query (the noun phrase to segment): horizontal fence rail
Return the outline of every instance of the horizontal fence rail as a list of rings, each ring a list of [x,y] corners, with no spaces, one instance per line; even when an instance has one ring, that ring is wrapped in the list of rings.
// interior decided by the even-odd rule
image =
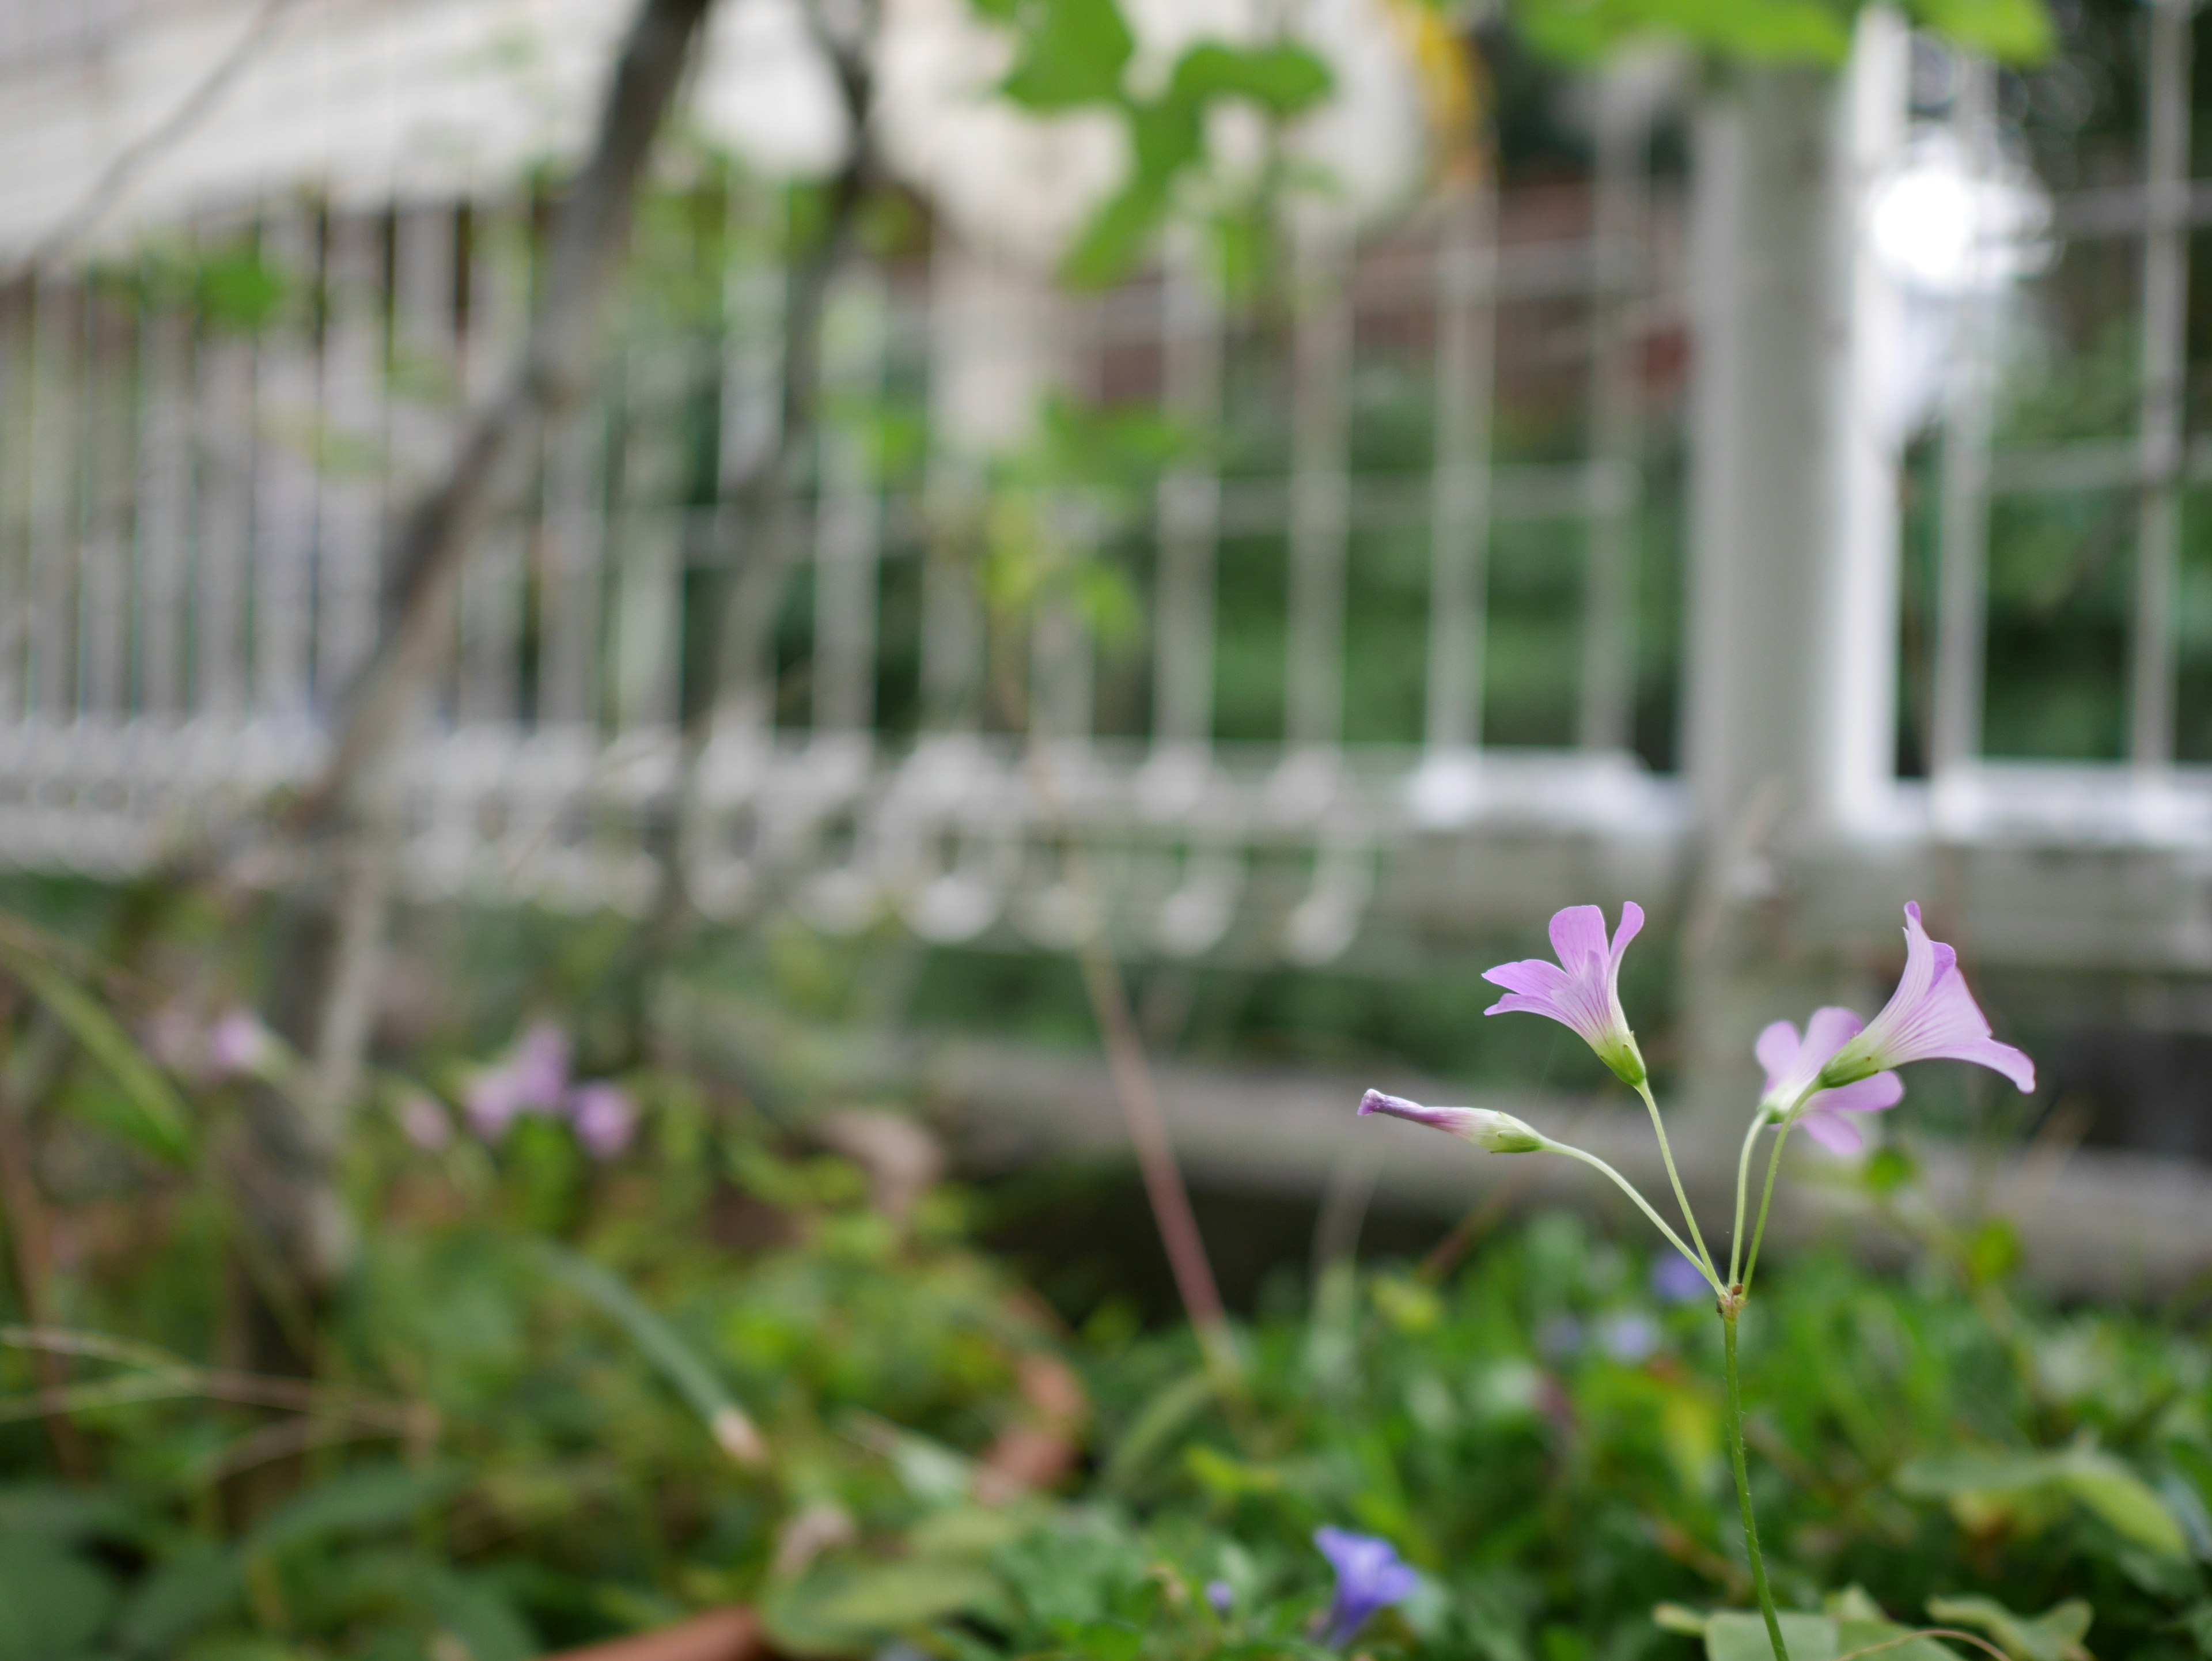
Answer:
[[[1063,947],[1099,925],[1148,954],[1390,967],[1469,931],[1528,926],[1557,904],[1630,888],[1680,899],[1730,883],[1673,755],[1685,680],[1678,548],[1696,479],[1688,318],[1696,233],[1680,179],[1653,167],[1650,119],[1598,96],[1587,177],[1541,188],[1457,185],[1377,236],[1311,206],[1291,215],[1278,267],[1251,292],[1222,293],[1194,234],[1171,235],[1157,268],[1109,293],[1074,295],[943,240],[840,272],[827,301],[819,408],[788,502],[751,515],[740,486],[775,444],[786,282],[766,192],[701,188],[657,200],[639,226],[633,295],[596,394],[540,434],[471,557],[431,720],[399,765],[407,881],[416,894],[638,910],[654,893],[653,828],[678,824],[699,906],[729,921],[777,906],[837,932],[895,918],[930,940]],[[376,643],[384,545],[516,347],[526,319],[544,212],[523,196],[343,210],[301,197],[176,228],[136,255],[14,289],[0,305],[0,861],[28,870],[125,876],[314,775],[333,704]],[[1855,840],[1795,850],[1810,936],[1886,940],[1898,888],[1947,896],[1986,955],[2021,963],[2212,968],[2212,782],[2177,737],[2185,498],[2212,477],[2212,435],[2189,430],[2184,387],[2191,234],[2212,211],[2189,168],[2187,5],[2156,0],[2146,34],[2142,179],[2057,198],[2053,245],[2136,245],[2140,374],[2130,430],[2062,442],[2008,439],[1996,335],[1968,319],[1936,434],[1928,638],[1901,643],[1927,781],[1887,777]],[[2104,494],[2129,499],[2126,749],[2109,764],[1991,757],[1985,737],[1991,594],[2008,504]],[[1943,121],[1970,158],[1999,148],[1995,71],[1964,63]],[[740,589],[718,684],[698,684],[723,577]],[[712,733],[688,780],[682,726],[706,710]]]

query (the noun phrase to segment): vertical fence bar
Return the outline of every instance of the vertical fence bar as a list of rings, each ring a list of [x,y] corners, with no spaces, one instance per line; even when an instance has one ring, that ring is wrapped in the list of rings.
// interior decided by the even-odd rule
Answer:
[[[1294,228],[1294,281],[1297,290],[1293,358],[1286,737],[1292,751],[1332,749],[1340,738],[1344,710],[1344,640],[1348,521],[1346,420],[1353,338],[1349,228],[1332,212],[1319,209],[1302,215]]]
[[[31,693],[35,710],[47,719],[68,719],[76,713],[77,633],[76,607],[80,497],[78,429],[82,377],[84,297],[80,287],[47,276],[38,280],[33,293],[31,518]]]
[[[774,677],[771,646],[775,593],[753,602],[763,583],[748,574],[756,559],[781,557],[787,527],[744,522],[741,516],[758,503],[773,514],[791,514],[793,481],[764,503],[754,483],[763,478],[782,435],[782,326],[787,297],[786,275],[769,250],[784,240],[768,210],[781,199],[775,192],[743,188],[730,213],[742,240],[723,289],[725,341],[720,374],[718,558],[733,563],[722,575],[725,613],[710,625],[726,631],[720,648],[720,686],[707,690],[715,701],[714,721],[717,734],[764,736],[774,725]]]
[[[321,405],[325,459],[319,497],[315,681],[319,701],[326,707],[341,696],[374,648],[378,634],[387,429],[384,219],[350,211],[331,216],[326,237]]]
[[[599,716],[598,664],[605,539],[605,418],[604,406],[595,394],[549,427],[544,446],[544,642],[538,703],[539,721],[548,726],[582,726],[594,723]]]
[[[262,228],[262,257],[283,286],[284,299],[275,314],[264,324],[256,344],[253,548],[254,704],[260,714],[289,723],[305,720],[309,712],[312,582],[318,491],[316,458],[320,423],[319,371],[313,334],[321,275],[319,228],[313,216],[295,204],[275,209]]]
[[[147,301],[139,319],[138,438],[137,455],[137,599],[136,707],[145,714],[168,715],[180,714],[188,703],[185,676],[187,622],[191,599],[192,319],[186,302],[161,292],[150,271],[142,278]]]
[[[1938,586],[1930,748],[1930,775],[1939,787],[1969,769],[1979,754],[1982,728],[1990,451],[1996,367],[1990,307],[1972,307],[1962,312],[1957,362],[1945,413],[1940,471]],[[1961,58],[1953,117],[1969,168],[1980,174],[1995,155],[1995,67],[1985,59]]]
[[[19,721],[29,695],[27,684],[32,534],[31,501],[33,367],[35,356],[33,310],[29,295],[20,289],[13,293],[0,292],[0,725]]]
[[[131,588],[131,570],[136,397],[135,305],[120,281],[105,278],[86,281],[82,448],[85,477],[82,546],[82,635],[85,656],[81,691],[84,713],[119,720],[129,711]]]
[[[191,644],[195,711],[223,721],[240,717],[246,710],[246,611],[252,524],[254,356],[252,344],[234,321],[204,306],[194,319],[201,335],[196,361],[197,478]],[[201,245],[210,248],[223,233],[210,227]]]
[[[869,731],[874,715],[878,561],[883,518],[872,444],[866,429],[866,416],[881,399],[884,374],[886,300],[882,273],[872,266],[857,266],[841,279],[830,302],[823,362],[825,412],[819,439],[819,502],[815,526],[816,570],[812,717],[815,732],[859,735]]]
[[[2137,769],[2162,770],[2173,757],[2176,684],[2175,611],[2180,548],[2187,320],[2191,46],[2193,0],[2153,0],[2147,64],[2146,224],[2142,270],[2142,356],[2138,420],[2142,491],[2130,648],[2130,757]]]
[[[1211,466],[1182,459],[1162,477],[1158,490],[1158,574],[1156,598],[1153,736],[1164,750],[1197,754],[1209,745],[1212,736],[1213,647],[1221,484]],[[1221,416],[1224,342],[1220,307],[1203,264],[1203,235],[1196,227],[1179,225],[1169,234],[1161,289],[1163,390],[1166,417],[1188,435],[1210,435]]]
[[[463,575],[460,605],[459,680],[457,707],[461,721],[513,723],[520,715],[525,523],[518,511],[519,478],[512,464],[496,483],[491,506]],[[496,383],[519,350],[528,316],[528,255],[524,223],[508,209],[481,206],[470,216],[465,334],[459,345],[464,405],[477,408],[495,395]]]
[[[625,356],[623,375],[624,445],[621,473],[622,500],[612,523],[617,538],[614,685],[616,724],[623,730],[667,725],[678,709],[682,453],[678,431],[688,358],[678,348],[634,340]]]
[[[457,331],[458,216],[451,204],[439,203],[404,207],[393,216],[392,265],[392,318],[389,342],[386,492],[394,514],[404,514],[433,478],[457,435],[462,386]],[[441,682],[438,701],[441,714],[450,709],[451,682]],[[457,628],[458,617],[451,611],[441,622],[444,630]]]
[[[1486,572],[1490,532],[1495,339],[1496,198],[1494,181],[1486,161],[1481,173],[1457,183],[1444,205],[1437,255],[1437,452],[1431,488],[1431,541],[1425,742],[1433,764],[1469,758],[1480,745],[1484,678]]]
[[[1644,116],[1634,88],[1607,82],[1597,87],[1596,155],[1592,230],[1593,284],[1590,382],[1590,447],[1598,499],[1588,527],[1583,645],[1578,739],[1590,750],[1625,750],[1632,739],[1636,643],[1634,590],[1638,529],[1643,493],[1639,448],[1638,343],[1633,324],[1644,213]]]

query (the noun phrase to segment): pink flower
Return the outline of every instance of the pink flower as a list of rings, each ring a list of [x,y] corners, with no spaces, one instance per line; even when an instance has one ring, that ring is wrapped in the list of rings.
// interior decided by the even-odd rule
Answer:
[[[519,1104],[525,1109],[551,1112],[559,1110],[568,1086],[571,1048],[567,1033],[556,1024],[549,1020],[536,1022],[520,1036],[507,1063]]]
[[[415,1146],[427,1153],[439,1153],[449,1144],[452,1135],[452,1123],[443,1105],[426,1093],[419,1091],[409,1093],[398,1106],[397,1116],[403,1132]]]
[[[593,1158],[602,1160],[614,1159],[627,1149],[635,1133],[637,1113],[632,1097],[620,1086],[605,1080],[580,1086],[568,1097],[566,1110],[579,1141]]]
[[[1440,1129],[1495,1153],[1522,1153],[1541,1150],[1543,1140],[1529,1125],[1512,1116],[1496,1110],[1467,1107],[1430,1107],[1370,1088],[1364,1094],[1357,1112],[1363,1116],[1381,1113]]]
[[[1774,1022],[1759,1035],[1754,1051],[1767,1076],[1762,1110],[1778,1115],[1787,1112],[1818,1079],[1824,1066],[1863,1027],[1859,1016],[1847,1009],[1831,1006],[1814,1012],[1802,1040],[1795,1025],[1786,1021]],[[1900,1100],[1904,1086],[1895,1073],[1886,1071],[1838,1086],[1815,1092],[1801,1111],[1806,1134],[1838,1155],[1856,1152],[1863,1144],[1861,1131],[1844,1114],[1883,1111]]]
[[[568,1085],[570,1048],[567,1035],[556,1023],[542,1020],[527,1029],[501,1062],[478,1074],[468,1087],[465,1105],[473,1131],[487,1143],[501,1140],[517,1118],[526,1112],[556,1112],[563,1107]]]
[[[1539,959],[1507,963],[1485,972],[1484,978],[1507,989],[1508,994],[1484,1013],[1528,1012],[1546,1016],[1572,1028],[1623,1082],[1635,1087],[1644,1081],[1647,1071],[1618,996],[1618,975],[1624,952],[1644,922],[1642,909],[1633,902],[1624,904],[1619,929],[1608,945],[1602,911],[1593,904],[1560,910],[1550,922],[1550,936],[1559,960],[1558,964]]]
[[[217,1078],[228,1078],[256,1073],[270,1056],[271,1036],[253,1012],[235,1008],[223,1014],[208,1032],[205,1052],[208,1068]]]
[[[2034,1066],[2024,1051],[1994,1040],[1990,1025],[1958,970],[1955,952],[1949,946],[1932,941],[1923,928],[1917,904],[1906,904],[1907,963],[1897,989],[1876,1018],[1836,1051],[1820,1070],[1819,1081],[1832,1090],[1912,1062],[1949,1058],[1986,1067],[2004,1075],[2025,1093],[2034,1089]]]

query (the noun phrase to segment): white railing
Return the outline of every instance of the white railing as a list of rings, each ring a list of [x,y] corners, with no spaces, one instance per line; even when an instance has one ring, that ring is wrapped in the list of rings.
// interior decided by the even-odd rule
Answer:
[[[2179,386],[2188,232],[2212,212],[2187,175],[2186,4],[2158,0],[2152,32],[2144,185],[2060,200],[2056,234],[2139,240],[2145,373],[2135,441],[1993,454],[1989,367],[1961,375],[1946,416],[1929,787],[1895,780],[1896,447],[1847,455],[1842,526],[1771,553],[1808,571],[1794,593],[1842,595],[1796,642],[1787,608],[1739,616],[1726,563],[1691,563],[1690,771],[1654,774],[1634,752],[1641,639],[1635,598],[1671,456],[1689,449],[1693,535],[1717,546],[1763,482],[1729,475],[1718,441],[1763,419],[1729,330],[1701,275],[1729,252],[1727,204],[1686,210],[1649,172],[1642,125],[1601,113],[1590,179],[1547,196],[1465,188],[1364,246],[1323,216],[1299,220],[1279,326],[1222,304],[1176,243],[1155,276],[1100,297],[1060,295],[954,253],[848,272],[831,301],[814,484],[793,507],[805,554],[730,651],[689,825],[700,904],[728,920],[785,904],[823,928],[861,928],[890,910],[928,939],[1065,946],[1095,921],[1065,856],[1079,842],[1130,949],[1178,956],[1383,964],[1593,892],[1660,891],[1731,860],[1796,859],[1815,935],[1886,934],[1898,886],[1947,894],[1988,955],[2028,962],[2212,967],[2212,922],[2197,873],[2212,852],[2212,787],[2174,762],[2174,602],[2183,486],[2212,473],[2212,441],[2186,433]],[[379,546],[394,514],[442,459],[460,409],[512,349],[527,302],[528,216],[493,200],[362,216],[288,202],[191,231],[207,252],[252,244],[262,264],[215,257],[192,295],[108,274],[46,282],[0,319],[0,861],[108,876],[143,867],[216,806],[252,802],[313,770],[331,701],[374,642]],[[599,399],[550,432],[473,560],[437,720],[406,758],[407,868],[416,891],[636,908],[653,890],[643,827],[677,802],[686,642],[702,626],[698,576],[757,545],[726,489],[773,435],[776,274],[738,260],[715,314],[678,330],[629,326]],[[1990,503],[2006,491],[2119,488],[2141,492],[2129,765],[2100,770],[1979,760]],[[1210,444],[1171,457],[1133,545],[1141,643],[1097,639],[1082,609],[1049,584],[1018,618],[985,602],[971,532],[1007,417],[1050,383],[1079,404],[1154,407],[1201,434],[1276,415],[1279,443],[1224,468]],[[1491,657],[1500,536],[1542,522],[1583,550],[1551,748],[1504,743],[1485,694],[1526,669]],[[1810,755],[1849,809],[1780,851],[1737,847],[1752,788],[1774,754]],[[1904,128],[1903,83],[1868,53],[1840,104],[1848,226]],[[1358,457],[1361,377],[1394,366],[1425,389],[1426,460],[1380,472]],[[1389,595],[1389,539],[1426,545],[1420,595],[1390,632],[1362,626]],[[1516,458],[1516,432],[1547,398],[1577,406],[1553,459]],[[1697,394],[1685,417],[1657,364],[1680,355],[1685,308],[1698,313]],[[288,276],[283,303],[251,331],[210,314],[251,301],[261,265]],[[865,410],[895,411],[930,435],[927,462],[898,463]],[[1863,377],[1847,358],[1798,384],[1853,419]],[[1987,143],[1989,75],[1970,69],[1954,115],[1969,148]],[[1070,490],[1049,522],[1070,543],[1110,532]],[[1877,304],[1861,273],[1843,292],[1863,352]],[[1693,190],[1714,192],[1728,166],[1701,124]],[[1280,694],[1251,708],[1252,660],[1279,663]],[[1279,594],[1279,622],[1224,598]]]

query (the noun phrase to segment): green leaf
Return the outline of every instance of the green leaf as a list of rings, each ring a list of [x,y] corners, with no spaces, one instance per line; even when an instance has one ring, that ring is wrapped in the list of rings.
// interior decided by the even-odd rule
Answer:
[[[1953,1626],[1972,1627],[1984,1632],[2014,1661],[2088,1661],[2082,1642],[2094,1620],[2093,1608],[2085,1599],[2069,1599],[2035,1616],[2019,1615],[1993,1598],[1977,1594],[1952,1597],[1931,1597],[1926,1605],[1932,1619]]]
[[[245,1592],[244,1557],[236,1548],[198,1543],[176,1555],[137,1585],[125,1608],[116,1634],[122,1647],[131,1654],[153,1657],[173,1654],[185,1640],[230,1612],[241,1600]]]
[[[143,1514],[125,1494],[112,1489],[81,1489],[46,1483],[27,1483],[0,1488],[0,1533],[37,1536],[51,1542],[74,1542],[96,1538],[129,1538],[137,1534],[143,1524]]]
[[[1173,94],[1200,105],[1214,97],[1229,96],[1250,100],[1277,118],[1292,116],[1326,96],[1334,83],[1326,63],[1307,48],[1290,42],[1246,49],[1207,41],[1189,48],[1178,61],[1170,82]]]
[[[762,1604],[763,1619],[775,1648],[795,1654],[857,1655],[873,1652],[887,1638],[912,1632],[956,1615],[988,1612],[997,1609],[1004,1598],[995,1578],[975,1565],[935,1559],[919,1559],[862,1567],[838,1564],[818,1568],[797,1582],[770,1592]]]
[[[245,1545],[251,1554],[281,1551],[315,1538],[379,1532],[398,1528],[451,1493],[458,1482],[457,1473],[444,1469],[418,1470],[396,1464],[388,1463],[354,1468],[310,1489],[269,1516],[248,1536]]]
[[[441,1571],[427,1577],[422,1597],[438,1626],[464,1645],[471,1661],[529,1661],[542,1652],[538,1640],[507,1597],[483,1576],[465,1576]]]
[[[1042,0],[1025,32],[1014,68],[1001,86],[1003,94],[1035,111],[1054,111],[1120,100],[1121,75],[1134,50],[1134,40],[1114,0]]]
[[[59,1661],[83,1652],[97,1640],[113,1615],[118,1593],[111,1575],[85,1558],[53,1543],[28,1537],[0,1537],[0,1661]]]
[[[1540,52],[1574,63],[1589,63],[1638,39],[1670,38],[1745,62],[1838,65],[1850,48],[1848,14],[1842,7],[1818,0],[1522,0],[1515,13],[1522,31]]]
[[[1925,1457],[1908,1463],[1896,1474],[1897,1487],[1909,1496],[1946,1500],[1965,1518],[1991,1508],[2016,1512],[2043,1495],[2063,1495],[2093,1512],[2130,1542],[2165,1556],[2186,1557],[2189,1546],[2181,1524],[2158,1494],[2114,1455],[2085,1445],[2057,1451],[1966,1452]]]
[[[2066,1454],[2063,1482],[2074,1497],[2126,1538],[2164,1556],[2187,1557],[2189,1542],[2179,1521],[2158,1494],[2114,1455],[2084,1447]]]
[[[1914,0],[1909,9],[1917,21],[1958,46],[2014,65],[2034,64],[2050,58],[2055,47],[2055,33],[2050,13],[2041,0]]]
[[[1763,1616],[1757,1613],[1729,1612],[1715,1614],[1706,1621],[1705,1641],[1708,1661],[1773,1661],[1773,1652]],[[1835,1661],[1840,1652],[1837,1621],[1824,1614],[1783,1613],[1778,1619],[1791,1661]]]
[[[622,1279],[598,1263],[550,1242],[537,1242],[538,1258],[556,1277],[590,1301],[620,1325],[635,1346],[690,1405],[718,1445],[734,1459],[750,1464],[763,1453],[752,1421],[709,1366],[660,1315],[644,1304]]]
[[[0,917],[0,966],[35,996],[121,1088],[119,1112],[94,1115],[104,1128],[167,1161],[181,1162],[191,1152],[192,1139],[186,1110],[172,1086],[112,1016],[62,966],[67,950],[16,917]],[[64,1104],[83,1109],[75,1092],[64,1092]]]

